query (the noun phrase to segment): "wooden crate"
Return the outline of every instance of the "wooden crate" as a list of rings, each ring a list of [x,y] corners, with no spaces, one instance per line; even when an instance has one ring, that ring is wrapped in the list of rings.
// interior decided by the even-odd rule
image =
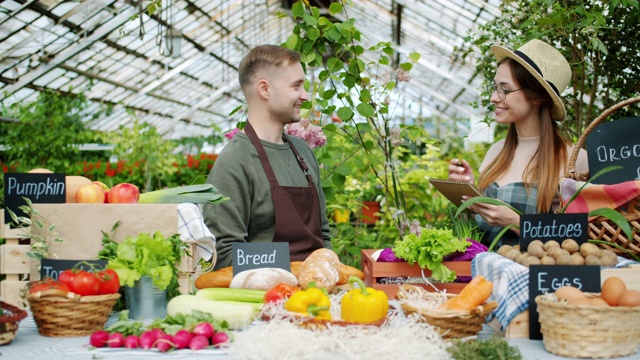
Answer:
[[[419,277],[423,276],[427,277],[431,276],[431,271],[427,269],[422,269],[416,264],[410,265],[406,262],[376,262],[371,256],[377,249],[362,249],[362,268],[365,277],[364,281],[366,285],[385,292],[390,299],[394,298],[398,290],[398,284],[382,284],[378,283],[378,278],[393,277]],[[471,261],[458,261],[456,262],[443,262],[444,265],[455,272],[457,276],[471,276]],[[458,294],[464,287],[466,283],[446,283],[444,284],[434,284],[437,289],[449,293]],[[422,284],[411,284],[420,286],[429,291],[435,291],[430,285]]]

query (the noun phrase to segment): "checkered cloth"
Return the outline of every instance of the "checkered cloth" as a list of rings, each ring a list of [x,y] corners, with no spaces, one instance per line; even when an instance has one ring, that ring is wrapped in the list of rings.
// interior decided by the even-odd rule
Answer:
[[[607,185],[587,184],[568,178],[561,179],[560,188],[562,200],[565,205],[575,193],[582,188],[578,195],[567,207],[566,213],[587,213],[595,209],[608,208],[615,209],[632,200],[640,195],[640,180],[633,180],[624,182],[617,184]]]
[[[485,252],[477,255],[472,261],[472,276],[482,275],[494,285],[491,299],[498,302],[498,307],[489,315],[488,321],[496,317],[500,323],[504,331],[515,316],[528,309],[529,293],[528,285],[529,277],[529,272],[528,268],[493,252]],[[618,263],[615,268],[620,268],[639,263],[622,257],[618,257]]]
[[[209,261],[213,256],[215,252],[215,237],[211,232],[204,222],[203,216],[200,208],[197,204],[189,203],[178,204],[178,233],[183,241],[190,243],[195,243],[197,254],[192,254],[197,262],[201,258]]]

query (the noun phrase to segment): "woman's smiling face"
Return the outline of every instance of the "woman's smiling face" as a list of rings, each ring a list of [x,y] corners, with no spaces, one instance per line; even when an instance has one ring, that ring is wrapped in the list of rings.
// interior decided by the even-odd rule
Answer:
[[[504,100],[501,98],[502,94],[498,95],[498,91],[494,91],[491,96],[490,100],[494,107],[494,111],[496,122],[500,124],[521,124],[538,119],[538,106],[535,106],[526,96],[524,91],[514,91],[520,89],[520,86],[515,79],[510,66],[507,62],[503,62],[498,67],[493,82],[509,92],[506,96]]]

